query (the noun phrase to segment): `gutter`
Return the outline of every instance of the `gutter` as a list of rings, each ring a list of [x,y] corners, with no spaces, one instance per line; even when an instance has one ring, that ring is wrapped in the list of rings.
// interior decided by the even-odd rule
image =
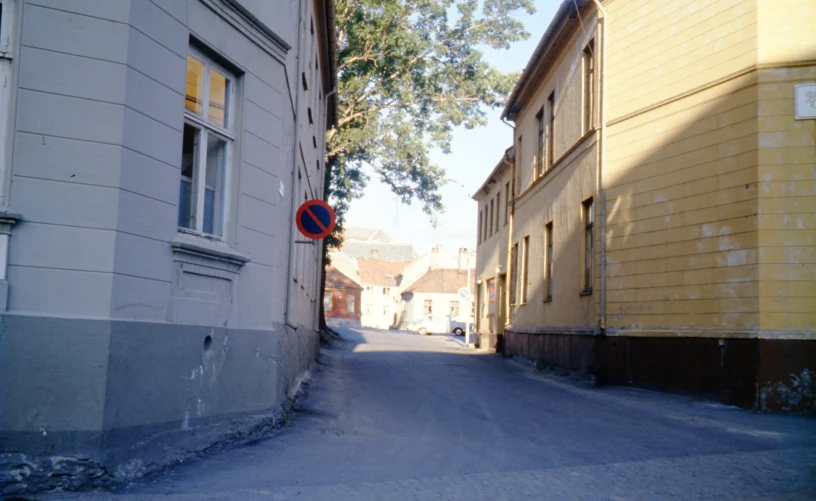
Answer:
[[[599,98],[601,103],[600,132],[600,142],[598,166],[598,191],[601,197],[601,295],[600,330],[604,334],[606,330],[606,212],[606,195],[603,174],[603,166],[606,159],[606,121],[607,117],[605,96],[607,37],[608,27],[608,14],[599,0],[593,0],[602,16],[601,47],[601,71],[599,88],[600,92]]]
[[[505,106],[501,114],[502,119],[509,118],[519,96],[529,82],[538,65],[539,60],[556,35],[557,29],[567,17],[573,6],[573,0],[564,0],[559,8],[524,69]]]

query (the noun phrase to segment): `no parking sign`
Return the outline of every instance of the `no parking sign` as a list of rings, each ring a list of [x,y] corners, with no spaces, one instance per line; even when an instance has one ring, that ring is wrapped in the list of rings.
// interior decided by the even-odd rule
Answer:
[[[296,214],[296,223],[299,230],[306,237],[316,240],[324,238],[330,234],[334,228],[336,221],[336,215],[333,209],[325,202],[321,200],[310,200],[301,205]]]

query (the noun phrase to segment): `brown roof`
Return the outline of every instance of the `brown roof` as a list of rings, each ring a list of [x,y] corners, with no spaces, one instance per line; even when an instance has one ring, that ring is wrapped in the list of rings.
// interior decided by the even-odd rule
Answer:
[[[363,288],[353,280],[332,266],[327,266],[326,273],[326,280],[325,289],[345,289],[362,291]]]
[[[403,270],[411,263],[408,261],[392,261],[368,258],[357,258],[360,282],[364,284],[370,284],[392,286],[398,286]]]
[[[456,293],[463,287],[468,286],[467,281],[468,274],[466,270],[448,269],[435,269],[429,271],[417,280],[408,288],[403,293],[425,292],[448,293]],[[471,270],[471,282],[470,286],[473,290],[475,277],[475,270]]]

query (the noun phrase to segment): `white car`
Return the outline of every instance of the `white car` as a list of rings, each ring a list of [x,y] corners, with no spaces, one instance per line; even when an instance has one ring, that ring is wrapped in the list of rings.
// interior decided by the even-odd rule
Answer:
[[[453,333],[458,336],[463,336],[466,329],[466,323],[452,320],[451,315],[427,315],[420,320],[409,323],[407,327],[410,331],[416,332],[422,335],[430,335],[434,333],[440,334],[445,333]]]

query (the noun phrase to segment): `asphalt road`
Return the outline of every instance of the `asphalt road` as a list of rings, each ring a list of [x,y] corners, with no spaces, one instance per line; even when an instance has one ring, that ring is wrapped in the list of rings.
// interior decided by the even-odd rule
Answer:
[[[800,416],[774,415],[745,411],[694,398],[618,387],[597,388],[561,377],[539,373],[524,363],[463,348],[460,338],[449,336],[423,337],[400,331],[342,330],[349,344],[324,352],[301,408],[289,425],[258,444],[211,455],[106,493],[48,496],[45,500],[245,500],[524,499],[816,499],[816,420]]]

